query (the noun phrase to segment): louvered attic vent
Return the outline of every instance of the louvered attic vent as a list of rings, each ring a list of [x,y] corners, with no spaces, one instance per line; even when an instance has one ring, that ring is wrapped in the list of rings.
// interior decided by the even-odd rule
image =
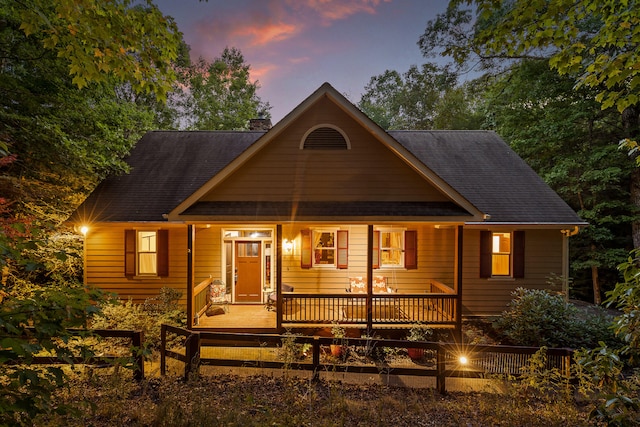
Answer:
[[[335,129],[328,127],[320,127],[320,128],[313,130],[306,138],[304,142],[303,149],[321,149],[344,150],[348,149],[348,144],[343,135]]]

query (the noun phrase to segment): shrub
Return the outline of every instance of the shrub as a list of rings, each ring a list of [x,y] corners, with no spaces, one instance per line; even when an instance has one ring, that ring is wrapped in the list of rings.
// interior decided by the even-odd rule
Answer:
[[[494,324],[495,329],[507,340],[512,344],[519,345],[578,348],[583,347],[594,348],[601,341],[614,344],[616,340],[611,329],[612,321],[602,312],[584,318],[576,306],[565,301],[561,295],[553,295],[543,290],[534,290],[519,288],[513,294],[514,298],[510,303],[507,311],[503,312]]]
[[[181,293],[170,288],[162,288],[159,295],[148,299],[142,304],[136,304],[129,300],[123,303],[119,301],[112,301],[104,306],[100,315],[95,317],[91,327],[95,329],[116,329],[139,330],[143,331],[145,346],[151,350],[158,349],[160,345],[161,325],[166,324],[181,327],[186,326],[186,314],[178,303]]]

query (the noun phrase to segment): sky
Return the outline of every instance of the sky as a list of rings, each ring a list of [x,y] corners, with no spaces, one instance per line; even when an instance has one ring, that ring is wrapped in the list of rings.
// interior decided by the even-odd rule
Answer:
[[[173,17],[191,50],[192,61],[201,56],[209,62],[220,56],[225,46],[240,49],[251,70],[251,79],[261,85],[257,95],[271,106],[272,123],[276,123],[326,81],[356,105],[371,77],[382,74],[386,70],[407,71],[411,65],[418,65],[430,61],[421,55],[417,43],[429,20],[444,12],[448,2],[444,0],[162,0],[154,0],[162,12]]]

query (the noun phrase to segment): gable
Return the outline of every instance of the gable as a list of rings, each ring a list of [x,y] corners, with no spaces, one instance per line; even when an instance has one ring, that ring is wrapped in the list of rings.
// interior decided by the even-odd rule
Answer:
[[[225,201],[335,201],[346,202],[383,201],[387,202],[398,201],[444,202],[450,199],[383,144],[327,98],[323,98],[298,117],[296,121],[237,169],[200,198],[202,202]],[[304,141],[310,130],[324,124],[334,126],[342,131],[348,139],[348,145],[319,149],[304,148]]]

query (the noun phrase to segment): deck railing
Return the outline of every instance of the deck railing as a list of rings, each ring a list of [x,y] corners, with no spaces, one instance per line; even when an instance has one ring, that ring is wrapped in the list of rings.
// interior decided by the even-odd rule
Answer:
[[[347,324],[398,325],[414,324],[419,322],[434,325],[454,327],[456,323],[456,295],[441,293],[417,294],[376,294],[369,297],[365,294],[324,294],[302,293],[282,293],[282,322],[284,327],[299,324],[323,324],[336,322]]]

